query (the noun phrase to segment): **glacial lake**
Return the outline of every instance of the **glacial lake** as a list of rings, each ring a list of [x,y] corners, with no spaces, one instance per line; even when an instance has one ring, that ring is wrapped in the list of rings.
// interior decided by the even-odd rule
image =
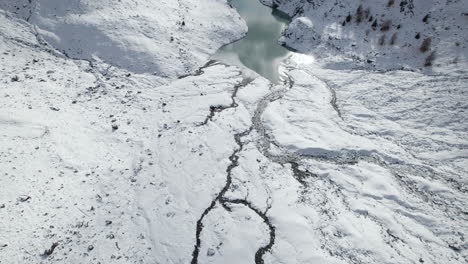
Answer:
[[[244,66],[250,69],[274,83],[276,83],[280,80],[278,69],[280,63],[288,56],[289,51],[278,43],[278,40],[281,36],[282,31],[287,27],[291,20],[286,14],[261,4],[259,0],[233,0],[228,2],[236,8],[241,17],[247,22],[248,30],[247,34],[244,38],[223,47],[211,58],[231,65]]]

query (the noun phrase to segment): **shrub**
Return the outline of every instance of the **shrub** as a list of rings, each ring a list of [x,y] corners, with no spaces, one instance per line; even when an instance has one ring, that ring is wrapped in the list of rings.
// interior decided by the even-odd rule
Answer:
[[[363,14],[363,12],[362,5],[359,5],[358,9],[356,11],[356,22],[358,23],[362,22]]]
[[[364,12],[364,17],[367,19],[370,15],[370,8],[368,7]]]
[[[394,45],[396,42],[397,37],[397,33],[395,32],[392,36],[390,41],[390,45]]]
[[[433,65],[433,61],[435,60],[436,56],[436,52],[434,51],[425,59],[425,63],[424,65],[425,67],[429,67]]]
[[[384,35],[383,35],[380,37],[378,42],[380,46],[381,44],[381,46],[385,45],[386,37],[385,33]]]
[[[382,25],[380,29],[382,31],[388,31],[390,28],[392,24],[392,20],[386,20]]]
[[[387,4],[387,8],[388,7],[394,6],[393,5],[395,1],[393,0],[389,0]]]
[[[400,3],[400,12],[403,13],[407,14],[409,13],[413,15],[414,14],[413,9],[414,9],[414,5],[413,0],[402,0]]]
[[[429,49],[430,51],[430,48],[432,40],[429,36],[429,38],[424,39],[419,49],[422,53],[424,53],[428,51]]]
[[[371,26],[374,31],[377,27],[377,20],[376,18]]]

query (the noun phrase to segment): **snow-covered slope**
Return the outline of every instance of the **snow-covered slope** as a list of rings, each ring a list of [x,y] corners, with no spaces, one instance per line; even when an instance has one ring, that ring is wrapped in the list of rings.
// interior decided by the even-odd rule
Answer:
[[[241,37],[246,32],[245,24],[224,0],[148,1],[144,0],[100,1],[5,0],[0,6],[0,263],[393,263],[465,263],[468,259],[468,196],[467,192],[468,154],[466,47],[466,19],[454,16],[454,26],[447,30],[447,41],[461,41],[457,49],[445,46],[442,32],[435,30],[449,13],[464,12],[464,1],[446,1],[447,9],[436,11],[446,2],[434,1],[420,9],[422,1],[414,1],[413,14],[399,10],[399,0],[387,7],[387,1],[276,1],[277,7],[296,16],[281,41],[301,52],[287,59],[281,67],[285,82],[275,85],[251,72],[245,74],[241,68],[206,60],[223,44]],[[412,24],[425,36],[433,32],[431,49],[439,54],[431,68],[422,65],[430,52],[417,51],[418,41],[404,37],[413,34],[410,27],[391,28],[387,33],[398,32],[399,45],[378,47],[365,41],[364,22],[356,23],[354,14],[360,3],[381,20],[392,15],[392,20]],[[368,41],[375,41],[383,31],[370,29]],[[427,22],[418,23],[423,13],[432,13]],[[318,35],[311,30],[316,25],[325,33]],[[458,52],[458,64],[447,62]],[[349,12],[353,22],[341,24]],[[382,71],[402,66],[404,70]]]
[[[0,3],[0,7],[14,13],[32,24],[43,39],[68,56],[74,58],[91,60],[96,58],[108,64],[129,70],[138,73],[152,73],[159,76],[172,77],[190,73],[205,63],[209,56],[215,52],[221,46],[237,39],[245,33],[246,28],[244,23],[234,9],[230,8],[224,0],[193,1],[169,0],[152,1],[148,0],[131,1],[93,0],[80,1],[74,0],[39,0],[29,1],[5,0]]]
[[[417,263],[421,260],[425,263],[463,263],[466,253],[465,235],[468,229],[466,213],[467,204],[466,125],[463,107],[446,111],[442,102],[432,103],[430,107],[419,103],[417,110],[413,110],[414,99],[409,94],[419,93],[418,86],[414,87],[408,79],[423,82],[427,77],[431,80],[430,84],[424,84],[428,94],[442,89],[430,85],[437,80],[457,92],[463,102],[467,99],[461,84],[453,83],[445,77],[432,78],[409,72],[373,73],[367,72],[326,70],[316,66],[302,64],[288,71],[296,83],[281,99],[271,103],[264,113],[264,120],[270,139],[276,142],[272,150],[280,161],[296,161],[306,174],[297,173],[305,193],[302,204],[319,211],[318,215],[300,212],[301,217],[310,218],[317,231],[310,231],[309,237],[317,237],[324,250],[347,263]],[[311,263],[315,257],[297,253],[296,263]],[[441,95],[438,100],[457,103],[455,99]],[[398,84],[388,96],[386,91],[392,84]],[[293,248],[296,241],[288,237],[288,243]],[[291,219],[285,218],[285,226],[291,226]],[[339,100],[335,103],[333,97],[335,93]],[[428,120],[436,119],[443,124]],[[444,109],[448,114],[439,114]]]
[[[242,81],[238,68],[212,64],[190,76],[178,80],[163,78],[193,71],[223,44],[241,36],[245,29],[244,24],[226,1],[201,1],[132,3],[155,19],[167,18],[158,25],[132,16],[128,1],[120,4],[91,1],[87,4],[108,6],[108,9],[92,8],[77,0],[82,8],[74,8],[59,1],[33,1],[35,13],[27,23],[18,8],[18,16],[8,11],[15,11],[15,1],[0,3],[9,10],[0,12],[1,109],[0,126],[1,155],[0,230],[0,263],[38,263],[42,262],[71,263],[95,262],[108,263],[186,263],[190,261],[194,243],[196,221],[225,180],[224,173],[229,157],[236,146],[232,134],[243,127],[242,111],[227,115],[226,120],[216,125],[209,122],[210,106],[229,106],[232,102],[231,95]],[[133,68],[143,61],[152,61],[161,65],[142,72],[143,67]],[[180,4],[192,6],[184,9],[176,8],[185,19],[175,16],[169,7]],[[144,36],[141,27],[154,26],[153,36]],[[226,19],[234,20],[221,29],[216,22]],[[127,39],[129,43],[119,46],[111,38],[122,40]],[[118,9],[126,15],[124,20],[113,12]],[[138,51],[143,42],[154,47]],[[172,44],[166,31],[175,30]],[[78,14],[85,10],[97,16]],[[93,36],[108,36],[97,41]],[[21,8],[27,9],[31,4],[25,3]],[[177,21],[185,21],[185,29]],[[181,51],[185,56],[173,55]]]
[[[452,72],[462,71],[466,74],[468,62],[468,3],[463,0],[365,0],[355,1],[351,0],[335,1],[313,0],[261,0],[266,4],[273,6],[292,15],[294,19],[282,40],[286,45],[303,52],[325,57],[337,51],[351,58],[365,66],[377,67],[375,69],[399,69],[430,68],[425,70]]]
[[[74,61],[51,54],[35,41],[34,34],[23,22],[8,17],[2,12],[1,18],[2,32],[8,33],[8,38],[1,36],[2,87],[1,92],[1,179],[0,212],[2,221],[0,263],[34,263],[49,261],[60,263],[104,262],[185,263],[190,256],[193,245],[196,219],[224,180],[223,171],[234,145],[230,126],[199,126],[209,113],[210,105],[231,104],[230,96],[236,84],[241,81],[238,70],[221,66],[213,66],[206,70],[202,77],[187,77],[168,86],[155,86],[156,82],[150,77],[130,77],[116,69],[107,69],[108,74],[102,82],[93,75],[104,77],[86,62]],[[50,258],[39,256],[56,241],[60,245]],[[236,114],[227,117],[235,124]]]

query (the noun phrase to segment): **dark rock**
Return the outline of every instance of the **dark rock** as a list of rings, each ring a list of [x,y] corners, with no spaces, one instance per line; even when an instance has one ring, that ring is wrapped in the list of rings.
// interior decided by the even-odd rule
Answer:
[[[211,248],[210,247],[207,251],[207,256],[214,256],[215,254],[215,250]]]
[[[31,197],[27,195],[22,195],[17,199],[21,202],[25,202],[31,199]]]
[[[18,82],[19,81],[19,77],[16,75],[12,77],[11,80],[13,82]]]
[[[87,249],[88,251],[92,251],[94,248],[94,246],[93,245],[89,245]]]
[[[348,16],[347,16],[345,21],[349,23],[351,21],[352,17],[349,13]]]
[[[461,248],[459,246],[451,244],[449,244],[448,247],[454,251],[456,252],[460,252],[461,250]]]
[[[54,242],[50,248],[44,251],[43,256],[47,257],[48,256],[52,255],[56,247],[59,245],[58,242]]]
[[[114,131],[118,129],[119,128],[117,124],[112,124],[112,130]]]
[[[112,221],[110,220],[106,220],[105,223],[107,226],[112,224]]]
[[[421,20],[425,23],[427,23],[429,18],[429,14],[428,14]]]

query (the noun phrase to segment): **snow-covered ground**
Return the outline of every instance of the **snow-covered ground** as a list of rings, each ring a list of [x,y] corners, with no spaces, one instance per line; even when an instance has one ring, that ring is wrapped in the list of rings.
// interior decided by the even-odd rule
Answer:
[[[196,1],[168,0],[153,1],[149,0],[136,0],[122,1],[102,0],[98,1],[88,0],[82,1],[72,0],[4,0],[0,4],[0,8],[9,11],[30,22],[40,38],[70,57],[89,60],[95,58],[111,65],[137,73],[147,73],[165,77],[174,77],[189,73],[203,64],[218,48],[239,38],[246,30],[245,24],[234,9],[228,7],[225,0]]]
[[[314,0],[260,0],[265,4],[276,7],[294,17],[293,21],[281,40],[285,44],[304,53],[309,53],[321,58],[332,56],[337,52],[341,55],[353,60],[353,64],[375,70],[390,69],[403,69],[412,70],[425,68],[426,73],[440,72],[458,74],[467,73],[466,65],[468,61],[468,8],[465,0],[366,0],[358,1],[348,0],[336,1]]]
[[[281,41],[300,52],[289,57],[281,67],[284,83],[274,85],[262,77],[243,74],[240,68],[207,61],[219,47],[243,36],[247,29],[240,16],[223,0],[145,1],[7,0],[0,2],[0,194],[0,263],[387,263],[466,263],[468,259],[468,119],[468,73],[467,52],[468,4],[463,1],[403,1],[413,4],[412,13],[401,9],[401,1],[362,1],[362,9],[382,21],[392,16],[391,29],[370,31],[354,20],[358,1],[275,1],[275,6],[295,17]],[[398,31],[397,45],[375,45],[383,33],[389,38]],[[433,40],[429,51],[419,52],[420,42],[429,35]],[[432,66],[424,67],[428,55],[435,50],[437,55]],[[413,38],[414,31],[422,32],[419,41]],[[342,23],[350,12],[351,22]],[[440,31],[446,23],[450,29]]]

